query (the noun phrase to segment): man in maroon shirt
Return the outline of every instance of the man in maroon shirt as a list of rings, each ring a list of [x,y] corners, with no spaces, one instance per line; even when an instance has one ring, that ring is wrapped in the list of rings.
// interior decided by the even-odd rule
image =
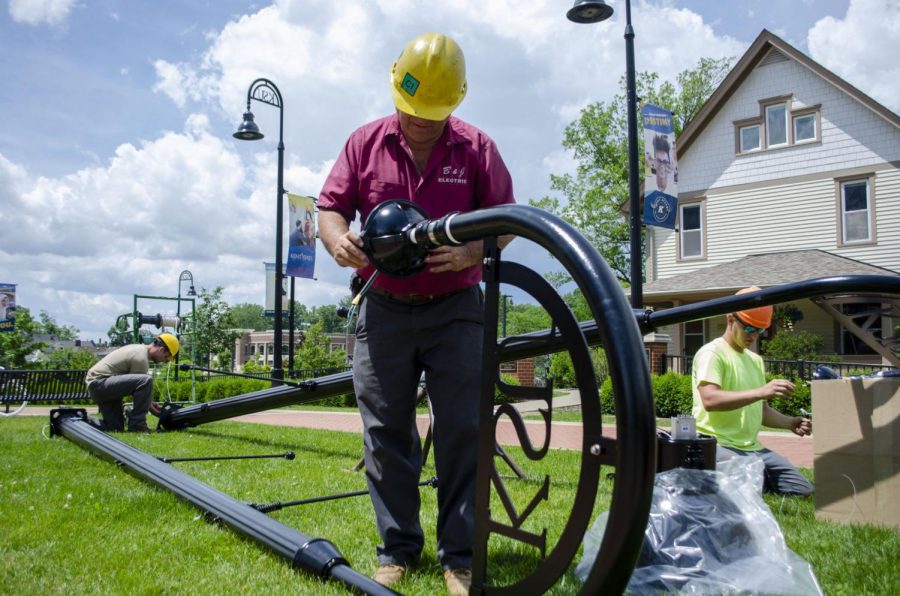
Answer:
[[[420,500],[417,486],[421,470],[421,447],[415,425],[416,388],[423,371],[433,414],[434,451],[438,480],[437,552],[450,594],[466,594],[471,580],[472,535],[483,324],[483,295],[480,288],[483,241],[473,241],[459,247],[436,247],[426,258],[426,269],[403,279],[380,274],[366,293],[359,314],[353,362],[355,391],[364,423],[366,473],[382,544],[377,549],[379,566],[374,579],[388,586],[417,564],[425,541],[419,521]],[[450,115],[467,93],[463,52],[450,37],[428,32],[410,41],[392,67],[391,80],[396,113],[363,126],[350,136],[326,181],[318,200],[320,238],[338,265],[355,268],[366,281],[376,271],[363,252],[359,233],[349,228],[357,213],[362,223],[381,202],[400,198],[419,204],[430,218],[514,202],[511,177],[492,139],[478,129]],[[513,238],[501,237],[499,243],[504,246]]]

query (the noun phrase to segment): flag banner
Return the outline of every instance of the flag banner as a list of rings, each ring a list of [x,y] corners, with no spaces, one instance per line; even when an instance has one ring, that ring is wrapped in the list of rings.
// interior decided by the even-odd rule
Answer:
[[[308,278],[314,278],[316,240],[315,217],[315,201],[313,197],[288,194],[289,210],[289,247],[286,268],[286,274],[290,276]]]
[[[11,332],[15,331],[15,327],[16,289],[16,284],[0,283],[0,332]]]
[[[643,132],[645,157],[644,204],[644,224],[674,229],[677,211],[677,191],[678,174],[673,119],[673,113],[648,103],[641,110],[643,125]]]

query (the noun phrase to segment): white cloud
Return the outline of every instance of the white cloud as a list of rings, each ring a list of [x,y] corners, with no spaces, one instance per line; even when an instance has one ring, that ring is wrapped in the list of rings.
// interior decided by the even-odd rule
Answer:
[[[861,89],[866,90],[867,94],[895,111],[900,111],[900,64],[896,59],[900,42],[900,4],[895,0],[851,0],[846,16],[841,20],[830,16],[822,19],[809,31],[808,44],[811,57]]]
[[[50,24],[54,26],[62,24],[66,20],[76,0],[9,0],[9,13],[14,21],[30,25]]]

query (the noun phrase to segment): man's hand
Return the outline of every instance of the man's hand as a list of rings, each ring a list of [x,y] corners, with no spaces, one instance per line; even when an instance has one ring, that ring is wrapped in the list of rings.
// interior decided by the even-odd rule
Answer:
[[[795,385],[790,381],[783,379],[775,379],[765,385],[762,389],[763,399],[767,400],[773,397],[786,397],[792,395],[795,389]]]
[[[363,244],[362,240],[357,233],[351,230],[347,230],[336,239],[331,251],[334,258],[337,264],[343,267],[361,268],[367,265],[369,261],[362,249]]]
[[[459,271],[481,263],[483,255],[483,241],[473,241],[460,246],[438,246],[427,255],[425,260],[429,266],[429,271],[433,273],[452,271]]]
[[[812,424],[810,420],[801,416],[796,416],[792,418],[791,427],[791,431],[798,436],[806,436],[811,434],[812,430]]]

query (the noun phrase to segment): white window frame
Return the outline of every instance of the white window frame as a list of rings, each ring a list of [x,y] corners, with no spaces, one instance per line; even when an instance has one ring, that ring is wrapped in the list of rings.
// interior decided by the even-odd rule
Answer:
[[[754,117],[733,121],[735,140],[735,154],[738,156],[762,152],[772,149],[781,149],[798,145],[803,145],[821,141],[821,105],[802,106],[792,110],[793,95],[786,95],[759,100],[759,113]],[[777,109],[784,109],[785,142],[771,143],[771,132],[768,121],[770,113]],[[810,117],[813,119],[814,134],[812,138],[796,140],[796,122]],[[759,143],[757,147],[744,145],[743,132],[758,127],[759,135]]]
[[[790,130],[788,118],[789,110],[787,103],[783,103],[779,102],[774,104],[766,105],[764,109],[765,134],[766,144],[766,148],[774,148],[786,146],[790,143]],[[772,128],[770,125],[770,114],[775,110],[783,110],[782,116],[784,131],[784,141],[773,143],[771,138]]]
[[[794,144],[808,143],[817,141],[819,127],[817,114],[814,112],[806,112],[808,113],[792,114],[792,137]],[[811,119],[813,127],[813,134],[811,138],[806,138],[802,139],[798,138],[797,129],[798,122],[807,118]]]
[[[706,257],[705,234],[705,211],[703,201],[680,204],[678,207],[679,233],[678,260],[692,260],[703,259]],[[692,209],[696,207],[699,211],[699,227],[695,229],[686,230],[684,226],[684,213],[686,209]],[[685,234],[699,234],[699,254],[685,255]]]
[[[761,127],[759,123],[751,125],[739,127],[738,136],[739,134],[739,153],[746,153],[760,150],[762,137],[761,132]],[[744,131],[756,128],[757,135],[755,146],[745,146],[744,141]]]
[[[843,246],[875,243],[874,211],[875,205],[874,181],[872,177],[861,177],[845,178],[836,181],[836,185],[838,205],[838,221],[839,225],[838,236],[839,245]],[[846,197],[845,190],[848,185],[864,184],[866,195],[866,209],[854,210],[850,214],[864,213],[867,233],[865,238],[848,238],[848,227],[847,222],[848,214],[845,201]]]

